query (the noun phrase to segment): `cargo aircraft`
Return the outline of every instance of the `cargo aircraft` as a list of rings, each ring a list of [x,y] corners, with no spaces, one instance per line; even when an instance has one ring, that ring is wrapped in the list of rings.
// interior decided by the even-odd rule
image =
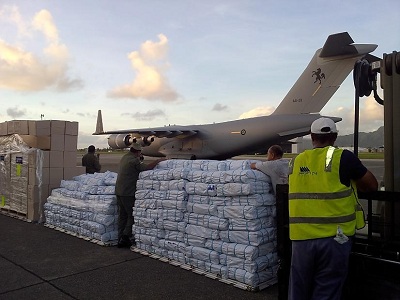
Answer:
[[[372,44],[355,44],[347,32],[330,35],[322,48],[317,50],[307,67],[274,112],[270,115],[210,124],[181,126],[177,125],[151,128],[104,131],[101,110],[98,111],[98,115],[95,135],[110,135],[107,142],[111,148],[118,149],[129,148],[132,143],[137,142],[143,146],[142,154],[146,156],[188,159],[226,159],[235,156],[254,152],[260,149],[266,149],[273,144],[278,144],[309,134],[311,123],[321,116],[319,112],[323,108],[352,70],[356,61],[376,49],[378,45]],[[330,117],[336,122],[342,119],[337,117]]]

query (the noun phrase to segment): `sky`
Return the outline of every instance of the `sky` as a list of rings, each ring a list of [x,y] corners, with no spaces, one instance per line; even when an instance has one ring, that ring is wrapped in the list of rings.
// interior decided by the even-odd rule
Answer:
[[[370,43],[379,45],[372,55],[382,58],[384,53],[400,52],[400,2],[396,0],[333,1],[207,0],[150,0],[146,1],[132,0],[70,0],[66,1],[42,0],[0,0],[0,122],[15,120],[63,120],[79,122],[78,148],[86,148],[90,143],[100,148],[107,147],[107,136],[92,136],[96,126],[97,110],[102,109],[104,130],[157,127],[172,124],[180,125],[205,124],[271,114],[304,70],[317,49],[321,48],[330,34],[348,31],[355,43]],[[337,124],[340,135],[354,133],[354,85],[351,73],[320,114],[344,118]],[[360,131],[371,132],[383,125],[383,108],[371,96],[360,98]]]

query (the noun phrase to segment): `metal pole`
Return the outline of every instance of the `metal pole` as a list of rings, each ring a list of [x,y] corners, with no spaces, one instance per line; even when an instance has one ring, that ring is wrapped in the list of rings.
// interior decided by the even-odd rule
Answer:
[[[384,156],[384,160],[385,170],[384,174],[385,190],[388,191],[394,191],[393,172],[394,167],[393,162],[393,97],[393,86],[391,70],[391,65],[392,54],[383,54],[383,63],[381,67],[381,85],[384,91]]]
[[[359,125],[359,92],[357,87],[355,90],[355,108],[354,127],[354,136],[353,134],[354,140],[354,146],[353,151],[356,157],[358,157],[358,143]]]
[[[400,191],[400,155],[399,157],[400,149],[400,93],[400,52],[393,51],[392,56],[392,90],[393,112],[392,111],[393,119],[393,147],[392,151],[393,167],[393,191],[398,192]]]

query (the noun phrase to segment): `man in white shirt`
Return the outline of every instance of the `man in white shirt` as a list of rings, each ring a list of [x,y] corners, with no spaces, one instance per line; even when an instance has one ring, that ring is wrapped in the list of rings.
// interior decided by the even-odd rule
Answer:
[[[267,156],[267,161],[254,163],[250,164],[252,169],[256,169],[260,171],[269,176],[270,176],[274,193],[276,196],[276,184],[288,184],[288,160],[282,158],[283,154],[282,148],[278,145],[273,145],[268,149]]]

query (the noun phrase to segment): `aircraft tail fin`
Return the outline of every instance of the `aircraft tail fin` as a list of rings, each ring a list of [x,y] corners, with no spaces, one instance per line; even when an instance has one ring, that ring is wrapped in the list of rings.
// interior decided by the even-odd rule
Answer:
[[[94,135],[98,135],[104,133],[103,126],[102,115],[101,110],[98,110],[98,113],[96,127],[96,131],[92,134]]]
[[[272,114],[297,114],[316,113],[320,112],[352,70],[356,61],[360,58],[373,51],[378,47],[374,44],[354,44],[354,42],[347,32],[330,35],[321,49],[318,49],[307,67],[282,101]]]

